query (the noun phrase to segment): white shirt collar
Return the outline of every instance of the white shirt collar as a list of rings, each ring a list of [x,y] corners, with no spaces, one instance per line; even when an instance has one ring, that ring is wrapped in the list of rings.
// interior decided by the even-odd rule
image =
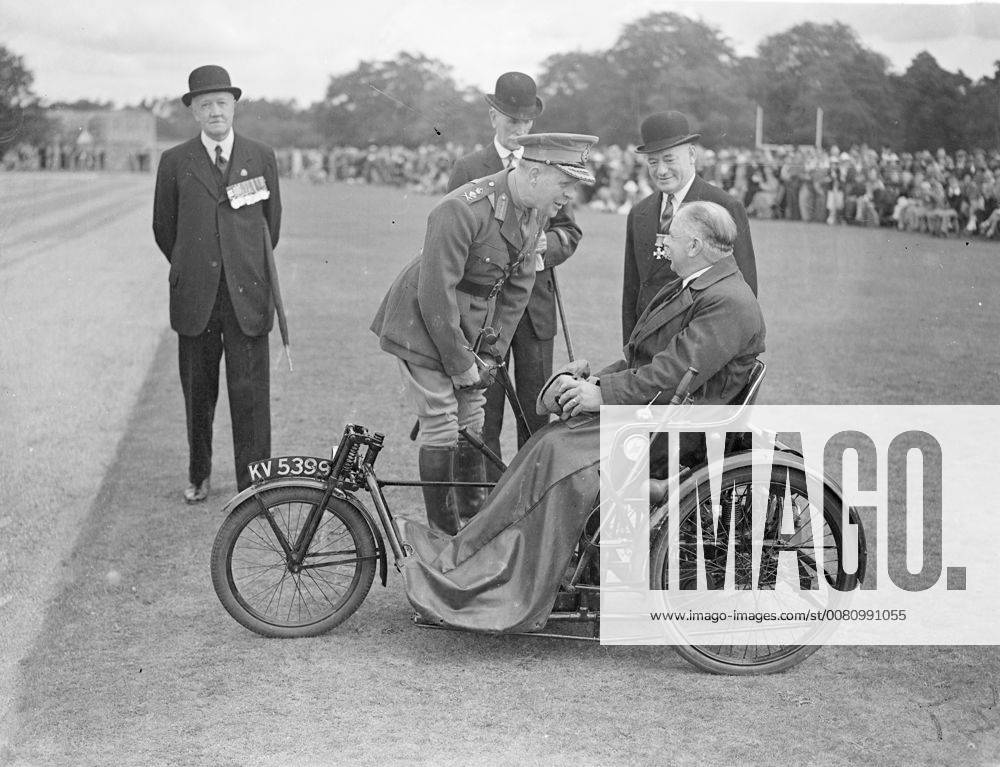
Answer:
[[[221,142],[210,137],[204,132],[201,133],[201,141],[213,163],[215,162],[215,146],[222,146],[222,156],[227,163],[231,158],[234,141],[234,132],[231,128],[228,134]]]
[[[681,189],[681,190],[673,195],[674,211],[676,213],[677,208],[682,204],[694,180],[695,175],[693,173],[691,177],[688,181]],[[668,199],[668,195],[664,193],[661,200],[661,215]]]
[[[503,146],[498,140],[496,136],[494,136],[494,145],[501,160],[506,164],[506,159],[509,155],[513,155],[518,161],[522,158],[524,151],[524,147],[520,146],[515,150],[510,150]]]
[[[711,268],[711,265],[701,269],[690,275],[684,278],[682,284],[682,289],[687,287],[692,281],[706,272]]]

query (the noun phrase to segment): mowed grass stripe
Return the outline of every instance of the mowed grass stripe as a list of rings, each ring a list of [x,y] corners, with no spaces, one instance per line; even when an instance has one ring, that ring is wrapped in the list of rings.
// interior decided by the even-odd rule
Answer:
[[[0,175],[0,205],[6,210],[7,206],[28,200],[46,201],[66,196],[80,195],[82,189],[109,186],[114,184],[119,175],[111,173],[75,172],[10,172]]]
[[[100,196],[117,187],[128,186],[144,177],[134,174],[66,174],[18,173],[0,177],[4,183],[0,198],[0,208],[3,212],[3,220],[7,223],[18,222],[26,212],[32,215],[43,209],[56,210],[73,205],[75,201]]]
[[[77,238],[53,237],[43,257],[24,259],[21,247],[5,251],[0,277],[0,321],[5,339],[0,357],[0,515],[8,522],[0,539],[0,563],[10,568],[0,580],[0,592],[7,600],[0,611],[4,651],[0,656],[0,743],[9,732],[8,708],[12,705],[19,664],[45,618],[45,606],[61,585],[62,562],[72,551],[83,520],[106,471],[166,322],[166,267],[147,237],[148,217],[137,210],[108,219],[107,224],[86,226]],[[60,179],[41,175],[41,180],[56,182]],[[82,193],[88,180],[80,178]],[[7,265],[7,256],[19,262]]]
[[[44,252],[55,244],[79,237],[114,220],[126,217],[134,211],[149,206],[148,189],[149,180],[133,176],[123,190],[117,187],[93,190],[91,194],[77,196],[71,205],[60,209],[50,208],[38,203],[33,204],[31,215],[25,217],[0,236],[0,248],[4,255],[0,267],[7,267]]]
[[[200,631],[200,623],[211,616],[206,588],[204,543],[218,519],[216,505],[187,508],[181,501],[176,480],[186,462],[181,405],[176,387],[176,342],[171,334],[161,341],[112,465],[91,506],[74,554],[69,561],[67,585],[52,603],[32,654],[21,666],[22,684],[16,711],[22,725],[7,758],[29,762],[65,759],[83,763],[161,763],[162,756],[142,755],[142,746],[161,726],[173,742],[177,734],[172,716],[161,719],[154,713],[173,709],[170,679],[199,653],[198,646],[215,643]],[[198,755],[176,742],[178,763],[190,763]],[[125,575],[120,584],[109,582],[106,575],[114,570]],[[182,621],[177,612],[193,609],[195,613]]]
[[[998,755],[996,735],[983,730],[980,715],[1000,666],[994,648],[830,648],[784,677],[735,679],[700,676],[664,648],[602,648],[570,643],[416,630],[397,574],[390,569],[389,590],[377,585],[352,620],[325,637],[298,641],[264,641],[233,623],[214,598],[208,574],[208,556],[224,498],[233,490],[226,405],[220,401],[216,430],[215,491],[207,507],[188,508],[178,501],[186,461],[174,342],[169,334],[158,352],[72,560],[66,586],[53,604],[24,671],[17,703],[21,725],[6,758],[13,763],[286,764],[292,762],[378,764],[395,761],[422,763],[770,763],[777,756],[793,763],[937,763]],[[388,433],[380,475],[414,477],[416,451],[405,435],[412,421],[391,358],[379,351],[367,324],[390,281],[420,247],[429,200],[386,190],[286,183],[286,231],[277,253],[289,308],[296,370],[274,369],[273,380],[274,452],[324,454],[348,420]],[[871,303],[853,296],[864,277],[927,267],[876,236],[829,245],[830,229],[779,224],[754,229],[762,271],[762,295],[772,336],[767,360],[791,373],[774,381],[779,401],[809,401],[816,393],[800,369],[830,370],[829,389],[865,375],[871,397],[883,396],[884,371],[864,354],[850,368],[833,365],[827,355],[849,320]],[[620,340],[620,268],[624,218],[580,212],[585,244],[562,274],[580,355],[601,363],[615,357]],[[940,280],[937,289],[965,308],[964,283],[983,266],[954,242],[934,244],[952,266],[956,284]],[[928,301],[916,273],[884,284],[878,295],[912,320]],[[921,378],[924,358],[901,353],[893,373],[908,383]],[[389,496],[394,511],[420,516],[419,497],[407,490]],[[839,248],[869,248],[891,262],[876,269],[857,251],[846,256]],[[959,380],[955,397],[980,396],[976,377]],[[878,310],[868,332],[879,336],[892,312]],[[884,336],[882,344],[864,339],[884,358],[897,342]],[[123,575],[120,589],[103,580],[112,567]],[[911,390],[928,397],[932,390],[917,383]],[[820,313],[835,310],[837,320],[825,323]],[[923,304],[908,306],[914,290]],[[954,327],[942,336],[963,337]]]

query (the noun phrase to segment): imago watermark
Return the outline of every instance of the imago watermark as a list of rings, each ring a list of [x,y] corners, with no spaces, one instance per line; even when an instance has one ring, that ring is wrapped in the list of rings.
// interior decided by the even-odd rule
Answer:
[[[601,641],[607,643],[730,645],[857,644],[1000,644],[1000,622],[994,610],[1000,528],[996,489],[1000,475],[1000,406],[757,406],[746,408],[683,405],[670,407],[603,407],[601,413]]]

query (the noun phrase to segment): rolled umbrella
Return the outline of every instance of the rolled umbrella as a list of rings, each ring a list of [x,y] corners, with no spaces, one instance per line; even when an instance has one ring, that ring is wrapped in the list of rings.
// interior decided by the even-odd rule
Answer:
[[[270,280],[271,290],[277,313],[278,323],[284,351],[290,372],[294,370],[290,353],[289,335],[286,316],[281,295],[277,270],[274,258],[269,229],[265,225],[263,231],[264,235],[265,251]]]

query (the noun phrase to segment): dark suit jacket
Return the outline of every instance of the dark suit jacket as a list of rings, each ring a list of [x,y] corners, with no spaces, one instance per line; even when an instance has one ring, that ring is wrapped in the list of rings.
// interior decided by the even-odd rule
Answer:
[[[758,302],[741,276],[733,258],[727,256],[678,292],[676,283],[664,286],[639,318],[626,344],[625,358],[598,372],[603,402],[607,404],[668,403],[689,366],[700,371],[690,386],[696,402],[720,405],[731,402],[746,384],[755,358],[764,351],[765,325]]]
[[[535,284],[526,311],[534,333],[539,339],[548,340],[556,335],[556,306],[551,267],[561,264],[574,253],[582,234],[568,207],[564,207],[549,222],[545,228],[547,245],[544,257],[545,269],[536,273]],[[459,158],[453,166],[448,185],[449,192],[472,180],[494,174],[505,169],[492,140],[489,145],[482,149]]]
[[[663,286],[677,279],[668,259],[654,259],[653,253],[663,193],[656,191],[635,205],[628,214],[625,252],[622,309],[623,344],[627,342],[638,319],[644,309]],[[708,201],[720,204],[731,214],[737,224],[737,238],[734,248],[734,258],[745,280],[756,296],[757,284],[755,258],[746,211],[741,203],[721,189],[715,187],[696,176],[683,202]]]
[[[269,332],[273,323],[274,307],[266,251],[278,243],[281,211],[276,159],[273,151],[267,146],[236,134],[225,181],[221,181],[201,141],[200,135],[163,153],[159,164],[154,195],[153,228],[155,240],[170,264],[170,316],[172,328],[181,335],[194,336],[203,332],[211,315],[223,269],[231,301],[241,329],[247,336],[260,336]],[[235,209],[231,207],[225,186],[262,176],[271,195],[268,199]]]

